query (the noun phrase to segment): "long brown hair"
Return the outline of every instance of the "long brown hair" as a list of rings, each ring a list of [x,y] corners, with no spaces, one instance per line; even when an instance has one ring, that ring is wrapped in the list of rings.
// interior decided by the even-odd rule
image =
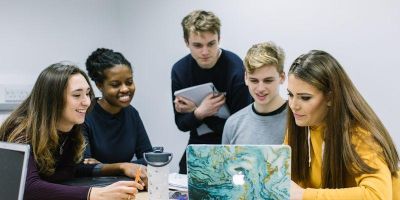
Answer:
[[[399,157],[394,144],[388,132],[381,121],[356,88],[342,67],[334,57],[323,51],[317,50],[313,50],[308,53],[298,57],[291,66],[288,74],[293,75],[302,80],[310,84],[330,97],[331,103],[325,120],[326,124],[324,135],[325,148],[323,153],[322,176],[322,188],[344,188],[346,172],[355,175],[361,173],[374,173],[376,169],[366,164],[357,153],[351,142],[355,127],[361,127],[370,133],[375,143],[379,145],[382,149],[380,155],[386,162],[393,176],[397,176],[396,170],[399,170]],[[288,115],[288,142],[292,149],[292,177],[295,182],[304,182],[309,178],[308,160],[307,127],[303,127],[297,126],[294,119],[293,112],[289,108]]]
[[[30,144],[40,173],[46,175],[50,175],[54,173],[55,169],[55,162],[54,153],[59,147],[59,136],[56,125],[61,117],[65,104],[65,91],[70,76],[78,73],[83,75],[91,88],[89,80],[86,74],[76,66],[70,63],[64,62],[60,62],[49,66],[41,72],[30,94],[8,118],[4,122],[0,128],[0,140],[9,142]],[[73,162],[78,163],[82,158],[85,145],[83,136],[81,132],[81,125],[75,125],[72,129],[69,137],[73,146]],[[90,90],[90,98],[94,97],[92,90]]]

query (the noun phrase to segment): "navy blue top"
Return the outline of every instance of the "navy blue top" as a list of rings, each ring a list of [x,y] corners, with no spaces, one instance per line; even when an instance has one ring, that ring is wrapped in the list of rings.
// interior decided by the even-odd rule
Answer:
[[[215,66],[210,69],[205,69],[201,68],[190,54],[184,57],[174,64],[171,74],[172,88],[172,99],[174,99],[174,92],[181,89],[205,83],[212,82],[219,92],[226,92],[226,103],[231,114],[232,114],[250,104],[252,100],[247,87],[244,81],[244,68],[242,60],[235,54],[229,51],[221,49],[222,51],[220,56]],[[224,125],[227,120],[214,116],[205,118],[203,121],[199,121],[194,115],[194,112],[188,113],[178,113],[174,108],[175,119],[175,123],[180,130],[185,132],[190,130],[190,135],[189,144],[220,144]],[[200,136],[197,133],[196,128],[203,123],[207,124],[210,129],[214,131],[213,133]]]
[[[133,163],[145,164],[143,157],[143,152],[152,152],[152,146],[141,119],[137,110],[133,106],[129,105],[128,107],[122,108],[120,112],[116,114],[111,114],[106,111],[97,103],[97,99],[95,99],[93,110],[88,114],[86,116],[84,126],[84,133],[86,140],[88,143],[85,153],[85,158],[94,158],[103,163],[135,162]],[[137,160],[133,159],[136,155]]]

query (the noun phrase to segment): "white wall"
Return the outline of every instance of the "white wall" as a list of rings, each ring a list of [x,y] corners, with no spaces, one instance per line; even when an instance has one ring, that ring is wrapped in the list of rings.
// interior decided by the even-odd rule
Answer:
[[[400,110],[397,104],[400,94],[398,87],[400,80],[397,76],[399,62],[397,60],[400,43],[400,2],[395,0],[367,1],[330,0],[324,1],[313,0],[293,1],[238,0],[204,1],[190,0],[185,1],[173,0],[121,0],[117,1],[91,0],[56,1],[52,0],[26,1],[14,1],[0,2],[0,61],[1,65],[0,84],[17,80],[22,83],[34,81],[39,71],[51,63],[61,60],[74,60],[82,65],[88,54],[96,48],[102,46],[121,51],[132,62],[137,90],[133,103],[140,113],[153,144],[165,146],[166,151],[173,152],[175,156],[171,168],[176,171],[178,162],[188,139],[188,134],[180,132],[174,125],[170,89],[170,71],[173,63],[189,52],[184,45],[180,21],[186,14],[195,9],[204,9],[214,11],[222,20],[222,47],[233,51],[243,58],[248,48],[254,43],[270,40],[274,41],[285,49],[287,54],[286,69],[297,56],[312,49],[320,49],[328,51],[340,61],[357,87],[380,117],[391,134],[400,151],[400,125],[397,121]],[[282,94],[286,96],[285,85],[282,89]]]
[[[236,52],[243,58],[247,50],[253,43],[270,40],[274,41],[283,47],[287,54],[286,67],[299,55],[313,49],[323,49],[334,55],[344,66],[354,82],[364,96],[375,110],[391,133],[396,143],[400,146],[400,126],[395,115],[400,114],[400,109],[397,105],[397,100],[400,96],[398,86],[400,82],[396,75],[398,64],[396,59],[400,42],[398,38],[400,34],[400,7],[398,2],[392,1],[351,1],[343,0],[317,1],[267,1],[263,0],[217,1],[208,0],[202,1],[191,0],[187,1],[159,1],[155,0],[139,1],[125,0],[121,5],[122,21],[126,51],[135,66],[135,79],[137,83],[138,90],[135,97],[134,104],[140,111],[153,144],[166,146],[167,150],[172,150],[176,156],[175,162],[178,162],[187,140],[187,133],[181,133],[174,125],[170,89],[170,71],[173,64],[188,52],[183,41],[183,36],[180,24],[182,18],[191,11],[195,9],[204,9],[214,11],[222,20],[222,47]],[[285,86],[281,93],[286,96]]]
[[[87,56],[98,47],[103,46],[113,48],[120,49],[122,43],[121,38],[119,9],[119,5],[111,1],[103,0],[71,0],[67,1],[59,0],[40,0],[36,1],[24,0],[0,0],[0,84],[27,84],[33,85],[39,73],[46,67],[53,63],[65,60],[69,60],[77,63],[83,68]],[[0,112],[0,123],[8,116],[8,112]]]

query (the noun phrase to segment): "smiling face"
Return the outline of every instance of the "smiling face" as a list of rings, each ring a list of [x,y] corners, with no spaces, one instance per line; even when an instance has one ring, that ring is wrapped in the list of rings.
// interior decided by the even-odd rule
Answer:
[[[245,77],[245,82],[249,89],[250,93],[254,100],[255,106],[258,112],[270,112],[276,109],[282,105],[283,100],[279,94],[279,86],[284,82],[285,78],[285,73],[278,73],[276,66],[272,65],[265,65],[256,69],[251,73],[246,72]]]
[[[316,126],[325,123],[325,119],[328,111],[329,102],[325,94],[310,84],[298,78],[295,75],[291,74],[288,77],[288,88],[289,102],[289,106],[292,110],[295,121],[298,126]]]
[[[102,107],[107,111],[113,114],[117,113],[124,107],[129,106],[133,97],[135,90],[135,86],[134,84],[132,70],[128,66],[124,65],[114,65],[116,66],[104,70],[104,74],[105,78],[103,82],[96,84],[102,93],[102,98],[99,102]]]
[[[64,132],[71,130],[74,125],[83,123],[85,119],[85,115],[87,110],[90,105],[90,87],[88,83],[84,77],[80,74],[75,74],[70,76],[68,80],[67,87],[64,92],[65,104],[60,119],[57,123],[57,129]]]
[[[218,35],[217,33],[205,32],[201,32],[198,34],[191,32],[189,36],[188,40],[186,43],[187,46],[190,50],[192,56],[196,61],[199,66],[204,69],[209,69],[213,67],[216,63],[219,57],[219,51],[220,53],[219,44],[219,40]]]

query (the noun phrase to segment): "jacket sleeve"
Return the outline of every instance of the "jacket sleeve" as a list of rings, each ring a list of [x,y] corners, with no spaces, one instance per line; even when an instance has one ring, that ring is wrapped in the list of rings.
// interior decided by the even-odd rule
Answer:
[[[89,187],[74,186],[70,186],[51,183],[41,179],[32,154],[29,159],[27,176],[26,178],[24,198],[26,200],[51,200],[55,199],[60,200],[86,200],[89,191]]]
[[[390,170],[381,156],[381,147],[377,146],[370,135],[366,133],[362,133],[357,136],[353,136],[352,141],[356,151],[364,162],[377,170],[375,173],[369,174],[361,174],[355,177],[356,186],[354,187],[339,189],[315,189],[307,188],[303,195],[303,200],[308,200],[347,199],[372,200],[389,200],[393,199],[392,176]]]
[[[384,200],[392,200],[392,181],[391,174],[385,163],[380,160],[377,164],[377,166],[379,169],[376,173],[372,174],[363,174],[357,177],[356,178],[357,187],[346,188],[340,189],[317,189],[307,188],[303,195],[303,200],[319,200],[338,199],[336,200],[358,199],[362,200],[366,199],[375,200],[379,199]]]
[[[182,132],[190,131],[195,129],[203,123],[203,122],[199,120],[195,117],[194,112],[188,113],[178,113],[175,109],[174,104],[173,102],[175,98],[174,93],[176,91],[184,88],[184,87],[179,79],[178,81],[178,76],[174,70],[172,70],[171,75],[171,81],[172,101],[172,106],[174,113],[175,118],[175,122],[179,130],[184,131]]]

